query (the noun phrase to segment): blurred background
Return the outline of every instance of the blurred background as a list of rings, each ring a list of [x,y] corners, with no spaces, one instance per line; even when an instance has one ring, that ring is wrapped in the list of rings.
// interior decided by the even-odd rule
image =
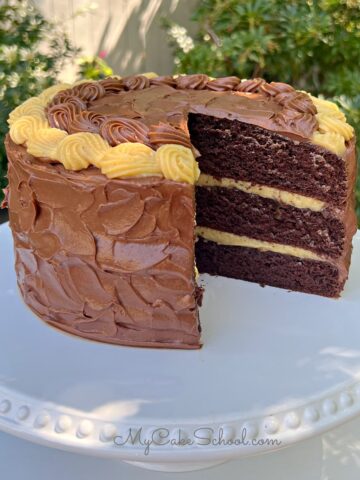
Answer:
[[[205,73],[211,76],[235,75],[244,78],[259,76],[269,80],[288,82],[297,88],[334,101],[341,106],[360,137],[360,0],[354,0],[98,0],[90,3],[79,0],[0,0],[0,184],[3,189],[6,185],[6,157],[2,141],[7,131],[6,120],[10,111],[29,97],[35,95],[48,86],[60,81],[73,81],[82,77],[93,79],[103,78],[112,74],[124,75],[154,71],[159,75],[173,73]],[[358,177],[357,210],[360,218],[360,181]]]

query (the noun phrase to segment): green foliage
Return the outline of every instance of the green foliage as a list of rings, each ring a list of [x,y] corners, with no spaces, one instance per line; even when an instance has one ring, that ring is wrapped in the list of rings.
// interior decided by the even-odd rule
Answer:
[[[113,70],[111,68],[104,59],[105,55],[104,52],[100,52],[99,56],[90,57],[86,57],[80,58],[78,62],[79,66],[79,77],[91,80],[97,80],[105,78],[113,74]]]
[[[37,95],[45,88],[53,84],[63,65],[65,60],[77,53],[64,33],[57,25],[46,20],[29,0],[3,0],[0,5],[0,186],[4,187],[6,182],[5,177],[7,167],[6,157],[3,143],[5,135],[8,131],[7,120],[10,111],[31,96]]]
[[[321,94],[339,103],[344,109],[349,121],[356,129],[358,138],[360,139],[360,92],[359,88],[360,68],[360,1],[353,0],[202,0],[193,18],[198,24],[198,33],[195,39],[190,38],[184,28],[170,22],[166,24],[171,44],[174,49],[176,70],[180,73],[193,73],[204,72],[211,76],[221,76],[234,75],[244,78],[260,76],[270,81],[274,80],[287,82],[299,89],[308,91],[316,95]],[[360,180],[358,181],[358,213],[360,219]]]

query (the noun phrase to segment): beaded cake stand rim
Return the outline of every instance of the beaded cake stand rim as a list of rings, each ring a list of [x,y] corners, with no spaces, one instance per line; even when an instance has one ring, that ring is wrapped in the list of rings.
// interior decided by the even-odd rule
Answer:
[[[271,414],[252,417],[242,417],[229,420],[204,423],[204,419],[166,423],[153,420],[133,424],[129,422],[109,422],[67,407],[62,407],[50,402],[46,402],[0,387],[0,430],[42,445],[87,454],[95,454],[106,457],[114,457],[122,460],[148,463],[159,462],[191,461],[202,462],[208,460],[218,463],[232,459],[277,450],[328,431],[350,420],[360,414],[360,381],[349,381],[316,399],[312,399],[292,408],[274,408]],[[192,440],[190,432],[200,431],[204,428],[213,428],[212,440],[230,442],[226,445],[220,445],[216,448],[199,443],[187,448],[179,448],[179,445],[169,447],[158,445],[152,448],[151,455],[144,455],[144,444],[137,442],[120,449],[117,440],[131,429],[136,433],[139,429],[143,430],[144,440],[157,434],[159,429],[167,429],[175,435],[180,430],[180,438]],[[236,445],[230,443],[242,438],[250,444]],[[259,438],[264,441],[264,445],[254,444]],[[246,438],[242,434],[245,428]]]
[[[169,471],[184,471],[207,467],[244,456],[254,455],[277,450],[330,430],[360,414],[360,376],[354,377],[331,389],[308,398],[304,403],[300,400],[288,407],[274,406],[268,414],[220,418],[213,419],[199,418],[168,422],[149,419],[141,423],[121,422],[110,422],[75,409],[36,399],[0,385],[0,430],[39,444],[74,452],[116,458],[150,469]],[[166,428],[174,434],[180,429],[180,436],[193,442],[185,447],[160,445],[156,445],[148,456],[144,454],[144,445],[140,443],[128,444],[122,448],[116,443],[117,439],[130,429],[136,431],[142,427],[145,438],[152,438],[159,429]],[[225,445],[212,446],[194,443],[194,432],[210,426],[213,430],[211,439],[219,439],[220,431],[223,442],[231,442]],[[239,445],[234,443],[236,439],[241,439],[245,428],[247,444]],[[259,438],[265,440],[262,445],[252,443]],[[360,230],[353,240],[360,242]],[[0,232],[9,226],[5,224],[0,227]]]

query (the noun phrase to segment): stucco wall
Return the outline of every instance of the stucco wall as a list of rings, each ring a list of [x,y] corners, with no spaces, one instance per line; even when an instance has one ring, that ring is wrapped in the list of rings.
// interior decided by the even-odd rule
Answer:
[[[82,49],[85,55],[93,55],[101,51],[107,51],[107,60],[117,74],[123,75],[142,72],[153,71],[159,74],[171,73],[173,69],[173,61],[165,33],[161,26],[161,17],[168,17],[188,28],[190,33],[194,32],[195,25],[190,21],[191,14],[198,0],[99,0],[95,2],[84,2],[84,0],[34,0],[37,5],[47,17],[63,21],[74,44]],[[63,76],[67,77],[73,75],[73,69],[64,72]]]

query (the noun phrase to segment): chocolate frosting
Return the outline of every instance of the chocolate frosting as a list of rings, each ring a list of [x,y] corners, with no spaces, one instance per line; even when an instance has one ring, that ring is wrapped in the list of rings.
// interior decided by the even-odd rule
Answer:
[[[161,76],[153,78],[150,81],[150,85],[165,85],[176,88],[176,79],[171,76]]]
[[[81,110],[81,107],[77,103],[76,98],[71,98],[71,102],[55,104],[48,109],[48,115],[49,123],[51,127],[56,128],[70,132],[73,128],[73,124],[76,117],[76,124],[78,121],[80,111],[83,114],[87,114],[87,112]]]
[[[126,89],[123,83],[120,79],[110,77],[103,80],[98,81],[104,88],[106,92],[106,94],[113,93],[117,93]]]
[[[129,180],[110,180],[93,167],[78,172],[66,171],[62,165],[41,162],[26,152],[26,148],[14,144],[8,136],[6,145],[9,161],[9,193],[10,223],[14,238],[18,283],[26,304],[46,322],[70,333],[101,341],[127,345],[181,348],[199,348],[198,312],[196,303],[197,289],[194,278],[194,186],[155,177],[133,178]]]
[[[184,131],[169,124],[164,123],[160,123],[151,127],[148,133],[149,139],[152,145],[158,147],[165,144],[176,144],[181,145],[187,148],[193,148],[189,137]]]
[[[76,96],[80,98],[86,102],[97,100],[96,99],[104,97],[106,93],[106,91],[104,87],[101,83],[97,82],[90,82],[86,83],[82,83],[73,87],[71,92]]]
[[[168,125],[166,136],[167,143],[175,143],[188,146],[192,144],[186,127],[188,112],[205,114],[223,118],[236,119],[268,129],[300,141],[308,141],[318,126],[316,118],[316,109],[309,96],[284,83],[276,82],[267,83],[261,78],[243,81],[233,76],[214,79],[202,74],[195,74],[176,77],[165,76],[149,79],[142,75],[126,77],[121,79],[110,78],[97,82],[86,82],[57,94],[47,108],[47,114],[50,124],[71,133],[78,131],[83,127],[85,131],[96,131],[113,146],[125,141],[142,142],[157,149],[162,143],[154,132],[164,132],[164,125]],[[96,122],[96,130],[88,112],[99,114],[103,120]],[[183,131],[180,139],[179,129]]]
[[[83,112],[76,114],[73,119],[69,124],[67,128],[70,134],[74,133],[85,132],[89,132],[99,134],[101,125],[106,121],[106,117],[100,114],[93,112],[87,111],[83,111]]]
[[[194,186],[157,177],[139,177],[111,180],[94,167],[74,172],[48,159],[39,160],[28,154],[25,147],[14,144],[8,136],[6,143],[9,165],[9,194],[10,222],[14,238],[18,284],[27,305],[46,322],[68,332],[95,340],[126,345],[189,348],[199,348],[199,328],[197,306],[199,291],[194,278]],[[141,142],[156,149],[165,144],[175,144],[192,147],[186,122],[190,112],[237,120],[262,127],[299,141],[309,141],[317,127],[316,110],[309,96],[283,83],[268,83],[261,79],[242,81],[236,77],[212,79],[203,74],[177,77],[166,76],[149,79],[144,76],[105,79],[99,82],[87,82],[58,93],[47,107],[46,112],[50,125],[72,133],[84,131],[98,133],[113,146],[123,142]],[[354,224],[353,205],[350,201],[347,212],[341,212],[347,233],[344,255],[338,261],[343,276],[347,275]],[[355,172],[354,147],[351,141],[344,159],[347,166],[350,187]]]
[[[147,144],[149,143],[148,131],[148,127],[142,123],[135,120],[118,117],[110,117],[103,122],[100,127],[100,135],[112,146],[114,146],[124,142],[137,142]]]
[[[218,91],[227,91],[236,90],[236,88],[240,83],[240,81],[238,77],[232,76],[228,76],[230,77],[215,78],[217,79],[212,80],[207,83],[207,88],[211,90]]]

